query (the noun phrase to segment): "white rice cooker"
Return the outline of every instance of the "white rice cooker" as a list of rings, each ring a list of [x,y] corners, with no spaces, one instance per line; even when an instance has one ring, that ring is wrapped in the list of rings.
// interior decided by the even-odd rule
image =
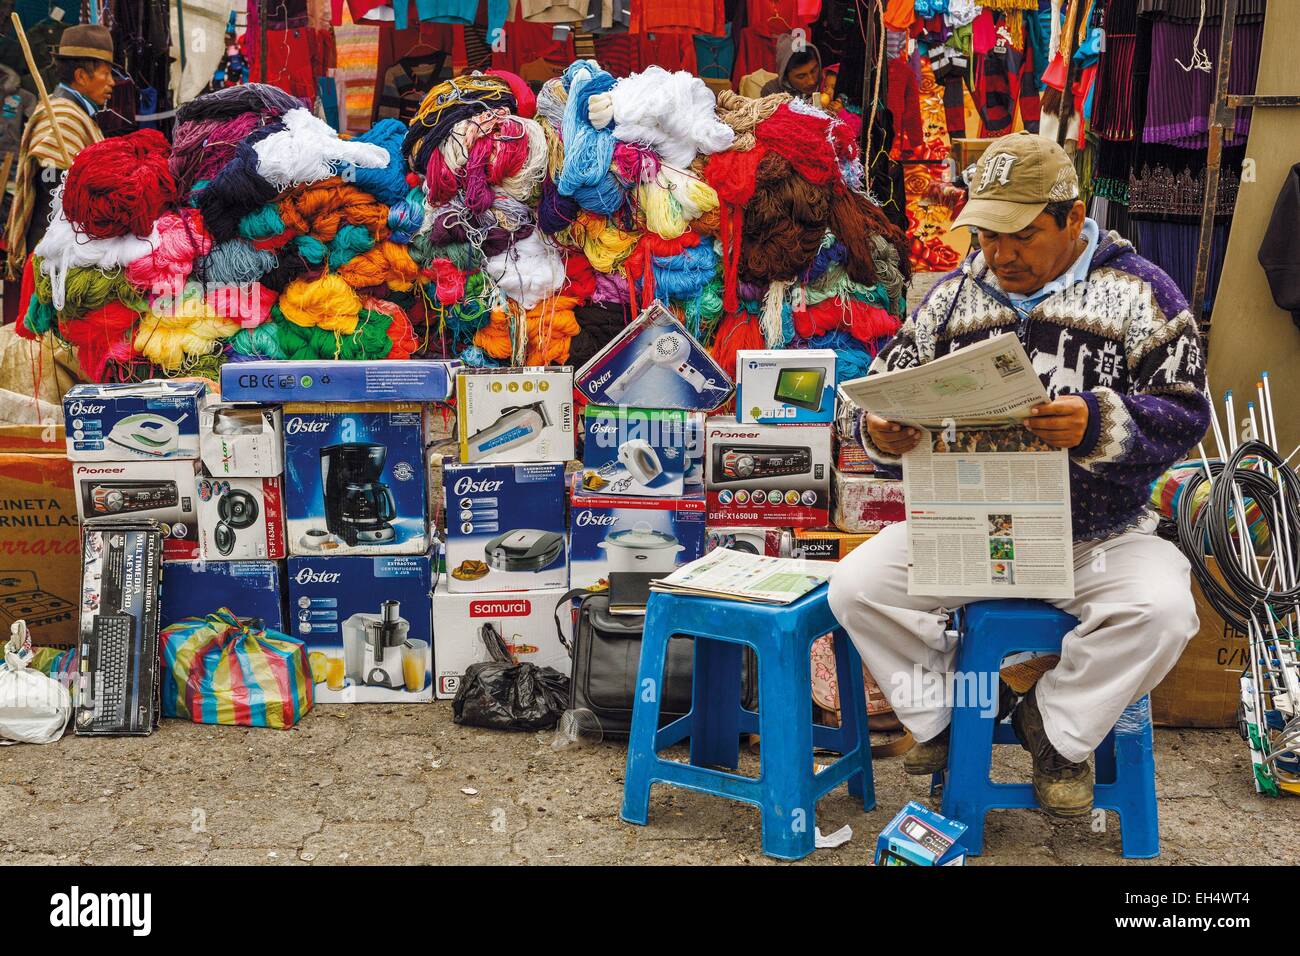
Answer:
[[[640,523],[630,528],[612,532],[599,545],[606,553],[610,572],[640,571],[645,572],[672,572],[677,566],[677,554],[686,548],[671,534],[651,529],[648,524]]]

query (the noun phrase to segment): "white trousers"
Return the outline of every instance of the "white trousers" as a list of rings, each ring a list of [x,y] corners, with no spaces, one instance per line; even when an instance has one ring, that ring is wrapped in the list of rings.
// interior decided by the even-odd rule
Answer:
[[[1075,546],[1075,598],[1049,602],[1079,619],[1079,625],[1063,638],[1060,663],[1041,678],[1036,696],[1048,738],[1059,753],[1073,763],[1086,759],[1113,727],[1123,710],[1153,689],[1172,668],[1199,626],[1190,589],[1190,564],[1174,545],[1149,533],[1135,532]],[[959,597],[914,597],[907,594],[907,526],[902,523],[890,526],[841,560],[830,581],[829,600],[833,613],[850,636],[867,667],[886,694],[894,698],[896,715],[919,742],[941,734],[951,719],[951,707],[913,689],[918,674],[929,687],[951,679],[958,642],[946,634],[948,623],[946,612],[972,599]]]

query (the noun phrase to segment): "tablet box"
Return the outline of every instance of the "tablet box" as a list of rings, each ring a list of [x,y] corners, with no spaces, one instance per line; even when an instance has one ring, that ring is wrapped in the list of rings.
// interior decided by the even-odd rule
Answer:
[[[228,608],[240,618],[259,618],[266,627],[284,632],[286,628],[284,609],[284,576],[282,563],[266,560],[210,561],[194,560],[167,563],[164,568],[160,605],[160,627],[164,628],[185,618],[206,616],[222,608]]]
[[[448,462],[444,467],[445,529],[445,561],[448,589],[452,594],[526,590],[567,586],[568,572],[565,514],[565,466],[561,463],[471,465]]]
[[[521,592],[499,592],[464,594],[447,591],[445,578],[440,580],[432,601],[434,642],[435,694],[437,699],[454,699],[469,665],[491,660],[483,639],[485,628],[490,627],[504,642],[512,657],[519,663],[530,662],[542,667],[551,667],[566,675],[570,672],[570,660],[557,631],[555,612],[566,592],[563,587]],[[558,617],[566,639],[571,637],[572,617],[567,603]]]
[[[575,376],[575,388],[589,401],[599,404],[709,411],[725,403],[733,391],[732,382],[726,373],[672,313],[656,300],[581,368]]]
[[[685,493],[685,479],[692,436],[688,426],[689,412],[669,409],[646,409],[587,405],[584,414],[584,430],[582,492],[605,496],[680,497]]]
[[[198,557],[198,525],[196,483],[197,460],[162,459],[121,462],[73,462],[72,475],[79,517],[83,524],[90,519],[152,519],[160,524],[163,537],[163,560],[191,560]]]
[[[570,588],[607,588],[610,571],[669,572],[699,557],[704,553],[706,503],[703,496],[676,498],[640,498],[581,494],[579,476],[574,475],[570,504]]]
[[[573,374],[570,368],[524,368],[520,369],[465,369],[457,376],[456,387],[460,459],[463,463],[568,461],[575,457],[573,398]]]
[[[275,403],[300,402],[435,402],[447,400],[452,393],[452,383],[460,362],[410,359],[401,361],[381,360],[323,361],[261,360],[226,364],[221,367],[221,393],[224,401],[245,401]]]
[[[892,866],[964,866],[965,851],[960,839],[967,828],[965,824],[947,818],[910,800],[890,822],[878,837],[874,864]]]
[[[200,558],[215,562],[248,559],[278,559],[286,556],[281,479],[277,477],[259,478],[214,478],[202,471],[196,481]]]
[[[63,401],[66,430],[67,457],[74,461],[111,461],[177,459],[193,459],[199,457],[200,408],[207,397],[207,385],[201,382],[150,380],[145,382],[122,384],[78,384],[68,390]]]
[[[282,407],[249,403],[209,402],[200,410],[200,455],[207,470],[213,477],[272,477],[282,475],[284,468]]]
[[[706,482],[709,506],[708,523],[713,527],[738,526],[823,527],[829,524],[829,505],[831,445],[831,426],[823,424],[763,425],[741,424],[725,417],[712,417],[706,422],[707,442]]]
[[[738,350],[737,355],[736,410],[738,421],[744,423],[831,423],[835,416],[835,377],[836,355],[833,349],[804,349],[800,350]]]
[[[428,554],[413,556],[292,557],[288,561],[290,629],[285,631],[305,642],[311,664],[316,703],[423,702],[432,700],[430,591],[431,565]],[[387,631],[391,638],[371,641],[385,632],[385,611],[393,617]]]
[[[319,405],[291,405],[284,407],[286,529],[289,554],[427,554],[429,547],[421,406],[413,403],[335,403]]]

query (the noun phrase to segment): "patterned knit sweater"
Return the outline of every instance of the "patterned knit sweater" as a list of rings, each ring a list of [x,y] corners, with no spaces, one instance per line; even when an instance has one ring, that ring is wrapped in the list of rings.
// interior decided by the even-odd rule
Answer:
[[[1017,333],[1051,398],[1075,393],[1087,402],[1090,417],[1082,443],[1069,451],[1073,534],[1076,541],[1098,540],[1154,521],[1146,506],[1150,484],[1202,438],[1210,421],[1199,335],[1182,293],[1161,269],[1138,255],[1129,243],[1113,232],[1101,236],[1086,279],[1037,303],[1022,319],[987,267],[982,252],[975,252],[955,271],[941,279],[874,362],[868,374],[911,367],[1006,331]],[[873,459],[885,465],[899,462],[872,444],[861,413],[857,416],[857,436]]]

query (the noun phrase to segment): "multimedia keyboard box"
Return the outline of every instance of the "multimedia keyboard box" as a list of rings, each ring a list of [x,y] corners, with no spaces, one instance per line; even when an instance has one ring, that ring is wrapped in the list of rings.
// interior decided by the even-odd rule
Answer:
[[[573,397],[573,373],[571,368],[527,368],[523,369],[465,369],[456,377],[457,421],[461,462],[466,463],[503,463],[567,461],[575,457]]]
[[[825,527],[829,522],[831,439],[831,426],[822,424],[760,425],[744,424],[719,416],[706,421],[708,523],[712,527],[770,525],[785,527]]]
[[[207,385],[201,382],[151,380],[139,383],[74,385],[65,395],[63,405],[66,429],[66,455],[72,461],[120,461],[140,459],[193,459],[199,456],[200,409],[207,397]]]
[[[584,493],[645,497],[681,497],[685,492],[685,476],[692,439],[699,439],[691,429],[690,413],[679,410],[600,406],[588,404],[584,412],[583,475],[582,486]]]
[[[259,360],[225,364],[221,370],[221,394],[224,401],[280,403],[297,402],[442,402],[451,397],[453,380],[460,362],[441,360],[405,360],[399,362],[384,360],[330,361]]]
[[[281,477],[212,477],[203,469],[196,480],[200,557],[210,561],[245,559],[278,559],[286,556]]]
[[[449,573],[448,590],[455,593],[521,590],[567,586],[568,576],[565,513],[565,467],[563,463],[473,465],[449,463],[444,465],[445,535],[445,565]]]
[[[8,635],[13,622],[26,620],[35,645],[70,649],[77,643],[80,572],[80,533],[70,464],[66,457],[63,426],[48,429],[39,425],[0,425],[0,634]]]
[[[95,519],[83,527],[79,657],[79,679],[74,727],[76,735],[147,735],[157,727],[160,712],[158,694],[160,586],[162,570],[163,537],[156,522],[138,519]]]
[[[200,452],[206,470],[214,477],[273,477],[281,475],[284,469],[282,410],[280,406],[210,401],[200,411]]]
[[[432,701],[431,621],[431,562],[428,555],[375,557],[293,557],[288,560],[290,634],[305,642],[310,657],[316,703],[421,702]]]
[[[195,484],[197,460],[160,460],[145,461],[73,463],[72,470],[79,515],[84,523],[93,518],[122,519],[151,519],[159,524],[164,540],[164,560],[189,560],[198,557],[198,521]]]
[[[831,349],[790,349],[786,350],[741,350],[737,352],[736,412],[738,422],[751,424],[786,423],[831,423],[835,415],[835,379],[836,353]]]
[[[421,405],[409,403],[346,403],[289,405],[284,408],[285,456],[285,512],[289,553],[299,555],[371,554],[376,555],[416,555],[428,553],[427,501]]]
[[[496,642],[518,663],[530,662],[540,667],[551,667],[567,675],[570,670],[569,656],[557,633],[556,611],[566,593],[563,587],[525,591],[464,594],[448,592],[445,578],[439,580],[432,602],[434,645],[434,663],[436,671],[435,696],[439,699],[455,698],[467,668],[472,664],[492,660],[484,640]],[[572,616],[566,601],[558,620],[567,641],[571,638]]]
[[[260,619],[267,628],[291,634],[283,608],[285,597],[282,562],[267,560],[195,561],[165,563],[162,584],[160,630],[186,618],[205,616],[220,608],[228,608],[239,617]]]

